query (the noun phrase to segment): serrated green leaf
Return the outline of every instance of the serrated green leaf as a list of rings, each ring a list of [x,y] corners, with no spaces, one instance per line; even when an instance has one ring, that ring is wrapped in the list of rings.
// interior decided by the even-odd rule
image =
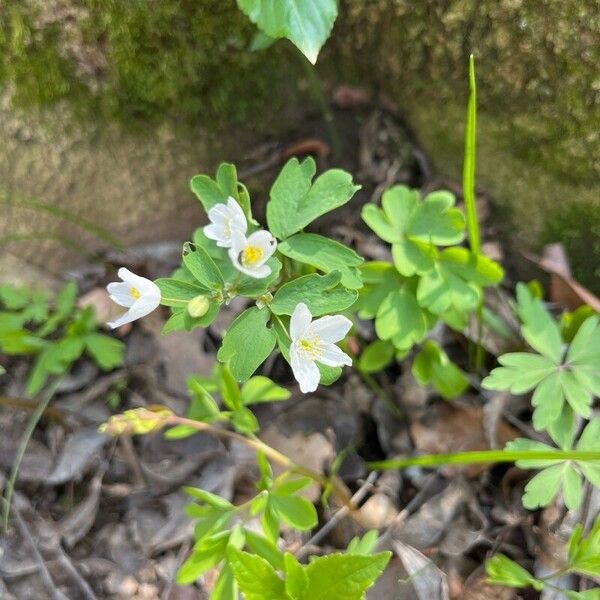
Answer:
[[[313,317],[344,310],[353,304],[358,296],[356,291],[347,289],[339,285],[341,278],[340,271],[333,271],[326,275],[311,274],[297,278],[281,286],[276,293],[270,305],[270,309],[276,314],[291,315],[299,302],[303,302],[307,305]]]
[[[266,560],[259,556],[250,554],[230,547],[228,551],[229,563],[238,585],[246,600],[281,600],[285,598],[285,586],[283,581],[272,566]]]
[[[518,314],[523,324],[521,331],[527,343],[539,353],[549,358],[556,364],[560,364],[562,356],[562,341],[558,327],[550,315],[543,306],[540,300],[533,298],[526,285],[517,284]]]
[[[246,310],[237,317],[226,332],[217,355],[218,360],[228,364],[232,374],[239,381],[246,381],[266,359],[274,348],[276,341],[276,333],[266,325],[271,315],[267,309],[260,310],[256,306]]]
[[[296,158],[292,158],[285,165],[271,188],[270,199],[267,205],[267,220],[269,229],[278,239],[282,240],[299,231],[318,217],[346,203],[360,187],[353,184],[351,175],[339,169],[331,169],[323,173],[311,184],[316,168],[313,158],[307,158],[301,164]]]
[[[183,564],[177,573],[176,580],[178,584],[183,585],[192,583],[198,579],[201,575],[215,566],[225,558],[230,531],[223,531],[207,537],[202,538],[194,547],[193,552]]]
[[[291,553],[286,552],[284,558],[285,582],[285,591],[290,600],[304,600],[306,597],[306,590],[308,586],[308,577],[303,566],[298,561]]]
[[[350,554],[367,555],[372,553],[376,546],[379,535],[378,530],[372,529],[365,533],[363,537],[354,537],[350,542],[347,548],[347,553]]]
[[[300,233],[289,238],[279,244],[278,249],[281,253],[296,261],[313,266],[325,273],[329,273],[334,270],[340,271],[342,285],[350,289],[359,289],[362,285],[359,271],[355,268],[363,264],[363,259],[354,251],[338,242],[316,234],[308,233]]]
[[[308,580],[308,585],[305,592],[305,598],[312,600],[361,600],[365,592],[375,581],[383,571],[391,556],[391,552],[383,552],[374,555],[366,556],[339,554],[333,554],[313,559],[305,569]]]
[[[335,0],[237,0],[239,7],[262,32],[271,38],[287,38],[301,51],[312,64],[316,63],[319,51],[329,36],[337,15],[337,4]]]

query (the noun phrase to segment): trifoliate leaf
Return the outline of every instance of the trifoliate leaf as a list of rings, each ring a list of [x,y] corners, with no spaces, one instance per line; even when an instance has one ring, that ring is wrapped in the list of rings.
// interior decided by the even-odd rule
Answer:
[[[228,551],[229,564],[240,589],[246,600],[282,600],[286,596],[284,583],[275,570],[264,558],[230,547]]]
[[[270,190],[270,200],[267,204],[267,220],[270,232],[281,240],[299,231],[318,217],[346,203],[360,187],[353,184],[351,175],[342,170],[332,169],[323,173],[312,183],[316,168],[313,158],[306,158],[301,164],[296,158],[292,158],[285,165]]]
[[[339,285],[342,276],[338,270],[325,275],[312,274],[303,276],[288,282],[278,289],[269,308],[276,314],[282,314],[291,315],[299,302],[303,302],[307,305],[313,317],[329,313],[339,312],[346,309],[356,301],[358,294],[355,290],[349,290]]]
[[[298,48],[311,63],[315,64],[320,50],[329,36],[337,15],[337,0],[237,0],[239,7],[258,28],[269,37],[274,39],[287,38]]]
[[[380,238],[392,244],[392,252],[395,266],[402,275],[408,276],[424,273],[433,268],[437,254],[435,247],[459,243],[464,237],[465,220],[462,212],[454,207],[454,197],[448,192],[434,192],[421,201],[418,191],[399,185],[387,190],[382,197],[382,210],[371,204],[365,205],[362,212],[363,219]]]
[[[308,580],[304,598],[312,600],[361,600],[364,596],[365,591],[371,586],[383,571],[391,556],[391,552],[384,552],[373,555],[366,556],[342,554],[333,554],[313,559],[305,569]]]
[[[359,297],[354,307],[358,312],[358,316],[362,319],[373,319],[376,315],[383,300],[392,292],[403,286],[406,280],[400,276],[394,267],[388,263],[384,262],[370,262],[363,265],[360,269],[363,282],[363,286],[359,291]]]
[[[342,276],[341,281],[343,286],[352,289],[359,289],[362,285],[360,274],[356,267],[360,266],[364,261],[356,252],[341,243],[319,235],[310,233],[300,233],[289,238],[279,244],[278,249],[281,253],[296,261],[313,266],[325,273],[329,273],[334,270],[339,270]]]
[[[266,325],[270,316],[269,310],[253,307],[246,310],[237,317],[226,332],[217,355],[218,360],[228,364],[232,374],[239,381],[245,381],[249,378],[271,353],[276,343],[276,333]]]

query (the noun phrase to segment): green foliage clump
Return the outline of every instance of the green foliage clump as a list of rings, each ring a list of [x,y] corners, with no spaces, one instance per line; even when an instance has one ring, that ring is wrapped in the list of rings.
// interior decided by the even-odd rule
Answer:
[[[76,285],[68,282],[53,301],[44,293],[40,293],[6,284],[0,285],[0,351],[9,356],[31,356],[36,357],[28,377],[26,390],[29,395],[37,394],[44,386],[49,376],[66,374],[74,362],[85,353],[103,370],[108,370],[120,365],[123,358],[123,344],[118,340],[97,332],[98,324],[94,317],[93,307],[76,308]]]

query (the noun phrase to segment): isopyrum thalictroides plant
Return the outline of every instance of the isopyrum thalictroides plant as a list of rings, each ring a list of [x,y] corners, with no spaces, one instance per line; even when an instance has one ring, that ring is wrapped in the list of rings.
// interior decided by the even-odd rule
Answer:
[[[114,434],[144,434],[165,429],[167,438],[180,438],[202,432],[241,442],[255,449],[259,476],[254,497],[239,505],[201,489],[185,489],[192,499],[187,512],[195,522],[195,546],[177,574],[179,583],[191,583],[213,568],[220,570],[210,598],[236,598],[240,591],[247,600],[270,598],[297,600],[330,597],[359,600],[384,569],[391,553],[373,553],[377,536],[372,532],[354,540],[345,551],[300,562],[279,538],[282,526],[306,533],[318,525],[317,509],[300,492],[316,482],[330,499],[358,520],[359,516],[346,485],[337,477],[305,468],[262,441],[252,407],[257,403],[286,401],[290,392],[256,371],[275,351],[287,361],[302,393],[336,382],[345,368],[355,368],[367,380],[393,360],[412,359],[412,371],[420,384],[433,386],[448,400],[461,394],[469,384],[465,374],[427,334],[440,321],[461,332],[470,318],[483,319],[483,290],[502,281],[503,269],[481,253],[472,191],[474,168],[474,103],[470,103],[465,179],[466,217],[450,192],[440,191],[421,197],[419,192],[397,184],[383,193],[380,206],[370,203],[363,208],[363,220],[391,248],[392,262],[366,262],[354,250],[325,236],[304,231],[317,218],[346,204],[358,189],[349,173],[334,168],[317,175],[314,159],[289,159],[273,183],[266,207],[266,224],[260,225],[253,216],[250,196],[232,164],[220,164],[214,179],[200,174],[191,180],[191,189],[206,212],[209,224],[196,230],[191,240],[183,245],[181,266],[169,277],[151,282],[124,269],[118,272],[122,281],[107,286],[112,299],[127,310],[112,326],[139,319],[161,305],[171,309],[163,333],[208,326],[232,299],[242,297],[247,305],[226,330],[217,354],[218,363],[211,378],[189,377],[190,405],[185,418],[163,407],[136,409],[113,417],[102,428]],[[467,463],[515,462],[522,468],[540,470],[527,485],[523,502],[530,509],[548,504],[561,491],[567,508],[574,509],[581,503],[583,480],[600,487],[600,419],[592,417],[592,399],[600,394],[600,327],[597,316],[570,319],[562,330],[526,286],[519,286],[516,307],[524,341],[533,351],[501,355],[500,364],[483,382],[483,388],[525,393],[533,390],[534,428],[548,432],[556,447],[531,440],[514,440],[503,450],[409,457],[371,463],[372,468],[385,469]],[[586,538],[579,527],[570,541],[568,571],[600,577],[598,524]],[[538,589],[551,583],[536,578],[501,554],[488,562],[489,581],[517,587],[530,586]],[[373,320],[377,339],[354,360],[344,341],[357,319]],[[568,592],[570,598],[597,598],[585,592]],[[274,477],[271,465],[278,464],[280,474]],[[469,248],[462,246],[468,230]]]

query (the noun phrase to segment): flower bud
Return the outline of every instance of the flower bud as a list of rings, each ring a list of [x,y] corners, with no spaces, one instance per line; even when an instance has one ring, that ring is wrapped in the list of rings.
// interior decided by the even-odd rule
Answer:
[[[208,311],[210,305],[209,301],[207,297],[202,295],[198,295],[188,302],[187,306],[187,310],[190,316],[194,318],[198,318],[204,316]]]

